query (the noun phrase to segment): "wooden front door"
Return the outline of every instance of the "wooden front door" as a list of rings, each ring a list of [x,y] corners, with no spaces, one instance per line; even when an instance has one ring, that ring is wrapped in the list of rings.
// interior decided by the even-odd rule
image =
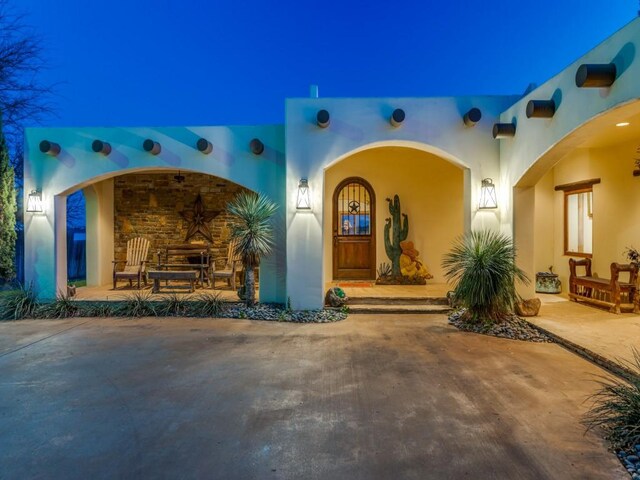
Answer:
[[[360,177],[351,177],[342,181],[335,190],[333,197],[333,280],[352,279],[375,279],[376,275],[375,240],[375,196],[370,184]]]

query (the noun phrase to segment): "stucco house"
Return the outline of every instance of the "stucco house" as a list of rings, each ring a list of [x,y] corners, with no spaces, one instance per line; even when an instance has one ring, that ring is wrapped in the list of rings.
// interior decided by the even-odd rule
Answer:
[[[31,128],[26,130],[24,204],[40,196],[43,208],[25,212],[25,281],[32,282],[41,298],[52,298],[67,286],[66,198],[81,188],[87,203],[87,285],[107,285],[111,282],[112,260],[122,256],[128,238],[145,235],[155,247],[185,238],[181,212],[191,207],[199,193],[207,209],[223,212],[224,203],[242,188],[265,193],[280,206],[276,219],[277,251],[260,266],[260,301],[290,302],[296,309],[321,307],[327,283],[342,279],[374,279],[378,264],[387,261],[382,230],[389,213],[385,199],[397,194],[410,221],[410,237],[437,283],[444,282],[440,261],[456,237],[471,229],[492,228],[514,236],[520,265],[532,277],[552,265],[566,286],[570,256],[592,257],[594,269],[606,277],[611,262],[625,260],[625,247],[640,246],[640,179],[634,175],[640,142],[640,19],[636,19],[545,83],[523,95],[417,98],[288,98],[284,125],[108,128]],[[229,238],[224,212],[211,221],[213,249],[223,253]],[[496,204],[479,205],[482,188],[495,187]],[[299,191],[308,187],[310,205],[299,203]],[[533,285],[523,288],[524,296],[534,296]]]

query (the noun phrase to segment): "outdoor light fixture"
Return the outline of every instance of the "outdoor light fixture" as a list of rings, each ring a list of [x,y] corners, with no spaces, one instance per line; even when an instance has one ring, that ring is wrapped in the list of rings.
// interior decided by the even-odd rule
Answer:
[[[161,151],[161,145],[157,142],[154,141],[150,139],[146,139],[143,143],[143,149],[147,152],[152,154],[153,155],[158,155]]]
[[[475,124],[479,122],[482,116],[480,109],[474,107],[469,110],[463,117],[463,121],[466,126],[471,127],[475,126]]]
[[[43,213],[44,211],[42,197],[42,193],[36,190],[32,190],[28,197],[26,211],[33,213]]]
[[[486,178],[481,181],[481,191],[480,196],[479,209],[497,209],[497,200],[495,186],[491,178]]]
[[[50,155],[55,156],[59,154],[61,150],[61,148],[59,144],[46,140],[42,140],[39,145],[40,152]]]
[[[92,150],[97,153],[100,153],[106,156],[110,154],[112,149],[109,143],[101,141],[102,140],[94,140],[92,143]]]
[[[301,178],[298,186],[297,201],[296,208],[299,210],[311,210],[310,196],[310,192],[307,178]]]
[[[325,128],[329,126],[330,122],[330,115],[328,111],[324,109],[318,111],[316,117],[317,125],[321,128]]]
[[[199,138],[197,141],[196,146],[197,150],[204,154],[208,154],[212,152],[212,145],[209,141],[204,138]]]
[[[576,72],[575,81],[577,87],[582,88],[597,88],[610,87],[615,82],[617,75],[617,69],[615,63],[611,63],[607,64],[582,64]]]
[[[393,127],[399,127],[405,119],[406,115],[404,111],[404,110],[398,108],[394,110],[390,119],[390,122]]]
[[[185,176],[180,173],[182,172],[178,171],[178,174],[173,177],[175,182],[179,184],[180,184],[185,181]]]
[[[264,151],[264,145],[259,139],[255,138],[251,140],[249,145],[251,150],[253,154],[258,155],[262,154]]]

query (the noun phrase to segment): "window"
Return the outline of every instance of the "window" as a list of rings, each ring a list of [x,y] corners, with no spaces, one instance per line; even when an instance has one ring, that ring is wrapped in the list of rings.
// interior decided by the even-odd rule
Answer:
[[[349,183],[342,188],[338,195],[338,224],[336,228],[338,235],[343,236],[371,235],[371,205],[369,192],[365,186],[355,181]]]
[[[556,186],[555,191],[564,191],[564,254],[567,255],[581,257],[591,257],[593,250],[593,186],[601,182],[600,178],[593,179]]]
[[[593,192],[591,187],[583,189],[565,191],[565,255],[591,257],[592,252],[593,212]]]

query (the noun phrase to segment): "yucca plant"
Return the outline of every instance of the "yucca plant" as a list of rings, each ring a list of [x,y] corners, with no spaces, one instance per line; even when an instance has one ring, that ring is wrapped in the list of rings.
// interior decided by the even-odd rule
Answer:
[[[629,449],[635,445],[640,444],[640,352],[633,348],[633,361],[627,364],[628,369],[632,372],[631,378],[627,381],[606,378],[598,382],[602,388],[591,397],[593,404],[582,420],[589,430],[597,427],[601,427],[614,448]]]
[[[513,305],[519,299],[516,289],[516,281],[526,283],[530,281],[523,271],[515,265],[516,254],[513,242],[508,236],[491,231],[474,231],[459,238],[450,252],[445,255],[442,265],[445,271],[445,278],[454,284],[453,300],[466,308],[469,321],[491,324],[502,320],[513,311]]]
[[[273,248],[274,235],[271,220],[277,209],[277,205],[265,195],[251,192],[240,192],[227,206],[227,210],[234,218],[234,222],[231,227],[231,238],[236,241],[236,253],[242,261],[244,271],[245,303],[249,306],[255,305],[255,268],[259,265],[262,258],[270,254]]]
[[[20,284],[16,290],[9,292],[2,296],[0,303],[0,318],[7,320],[16,320],[26,318],[33,318],[36,314],[40,306],[38,299],[32,284],[27,286]]]
[[[219,293],[212,293],[206,292],[198,295],[193,303],[192,301],[193,307],[192,312],[194,316],[205,317],[216,317],[220,316],[224,308],[224,303]]]

